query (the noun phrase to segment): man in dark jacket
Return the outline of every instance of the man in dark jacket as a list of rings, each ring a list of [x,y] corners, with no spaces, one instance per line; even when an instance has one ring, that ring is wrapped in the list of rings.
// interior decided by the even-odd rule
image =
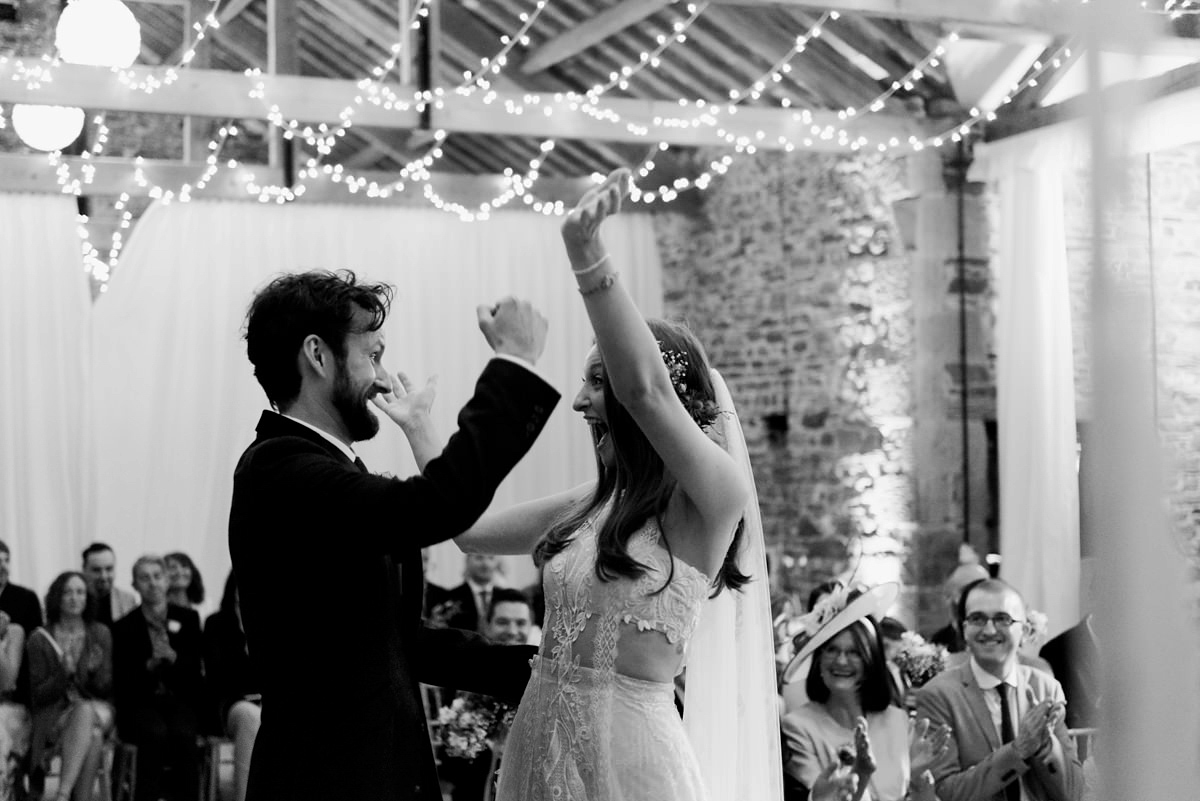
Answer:
[[[280,277],[255,296],[246,321],[248,356],[275,411],[262,414],[256,440],[244,453],[235,471],[229,538],[249,652],[262,683],[262,722],[250,767],[249,801],[325,801],[336,798],[389,801],[440,801],[441,796],[418,682],[446,685],[517,700],[527,680],[531,647],[489,645],[477,635],[450,629],[425,629],[420,621],[423,587],[421,548],[450,538],[470,527],[489,504],[499,483],[532,445],[558,399],[558,393],[532,371],[545,343],[546,320],[526,303],[509,298],[477,311],[480,329],[496,355],[483,370],[473,396],[458,415],[458,431],[443,448],[428,419],[434,386],[417,389],[401,375],[389,376],[380,365],[391,287],[358,283],[352,273],[311,273]],[[408,438],[421,474],[404,480],[371,474],[350,448],[352,443],[373,437],[380,425],[367,404],[374,403]],[[324,578],[320,596],[299,598],[299,578],[317,568]]]
[[[136,801],[157,801],[164,796],[173,801],[192,801],[198,794],[196,734],[203,701],[202,644],[199,616],[194,610],[167,604],[166,563],[158,556],[142,556],[133,565],[133,582],[142,599],[142,604],[113,624],[113,672],[118,731],[123,740],[138,746]]]

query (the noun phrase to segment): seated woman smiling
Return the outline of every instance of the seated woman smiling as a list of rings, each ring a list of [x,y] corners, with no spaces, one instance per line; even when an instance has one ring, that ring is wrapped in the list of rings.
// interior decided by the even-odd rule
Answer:
[[[861,593],[837,591],[814,609],[816,633],[797,653],[789,667],[794,670],[812,656],[805,685],[810,702],[784,716],[782,724],[786,744],[788,773],[810,791],[813,801],[847,798],[869,801],[934,801],[932,781],[925,768],[947,747],[950,731],[944,728],[930,732],[927,722],[910,723],[887,668],[878,623],[897,595],[897,584],[884,584]]]

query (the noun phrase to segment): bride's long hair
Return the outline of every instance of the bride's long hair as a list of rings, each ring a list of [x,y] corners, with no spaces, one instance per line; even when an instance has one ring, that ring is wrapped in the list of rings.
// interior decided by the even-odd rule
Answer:
[[[534,552],[538,566],[566,548],[579,526],[612,500],[612,510],[598,529],[596,575],[604,582],[618,577],[639,578],[648,567],[628,554],[628,541],[652,517],[660,524],[677,482],[667,474],[664,463],[628,411],[615,397],[605,372],[604,395],[608,429],[615,456],[615,466],[609,470],[596,454],[598,477],[594,494],[588,501],[570,510],[554,523]],[[658,341],[680,400],[701,429],[710,429],[720,414],[709,372],[708,358],[694,334],[683,324],[651,318],[646,322]],[[713,596],[725,588],[739,589],[751,578],[737,569],[736,558],[742,537],[743,521],[739,521],[721,568],[713,582]],[[675,568],[672,561],[669,575],[660,592],[670,583]],[[670,553],[670,542],[664,537],[663,543]]]

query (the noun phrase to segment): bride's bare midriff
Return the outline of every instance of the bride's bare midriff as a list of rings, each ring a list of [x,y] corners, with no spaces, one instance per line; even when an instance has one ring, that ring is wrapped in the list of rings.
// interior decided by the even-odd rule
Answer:
[[[648,681],[666,683],[672,682],[683,659],[684,642],[671,643],[663,632],[655,630],[639,630],[636,623],[620,623],[618,633],[617,655],[614,665],[615,672],[628,677]],[[572,655],[579,655],[581,667],[596,667],[594,660],[596,625],[597,619],[594,615],[588,622],[580,636],[573,644]],[[553,637],[548,635],[547,650],[555,644]]]

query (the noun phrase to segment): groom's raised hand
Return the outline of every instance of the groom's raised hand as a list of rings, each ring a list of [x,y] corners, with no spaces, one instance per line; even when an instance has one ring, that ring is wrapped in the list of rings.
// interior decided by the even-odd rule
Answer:
[[[497,355],[508,355],[535,364],[544,350],[548,325],[546,318],[527,301],[519,300],[510,296],[501,300],[491,307],[481,305],[477,307],[478,324],[488,343]]]

